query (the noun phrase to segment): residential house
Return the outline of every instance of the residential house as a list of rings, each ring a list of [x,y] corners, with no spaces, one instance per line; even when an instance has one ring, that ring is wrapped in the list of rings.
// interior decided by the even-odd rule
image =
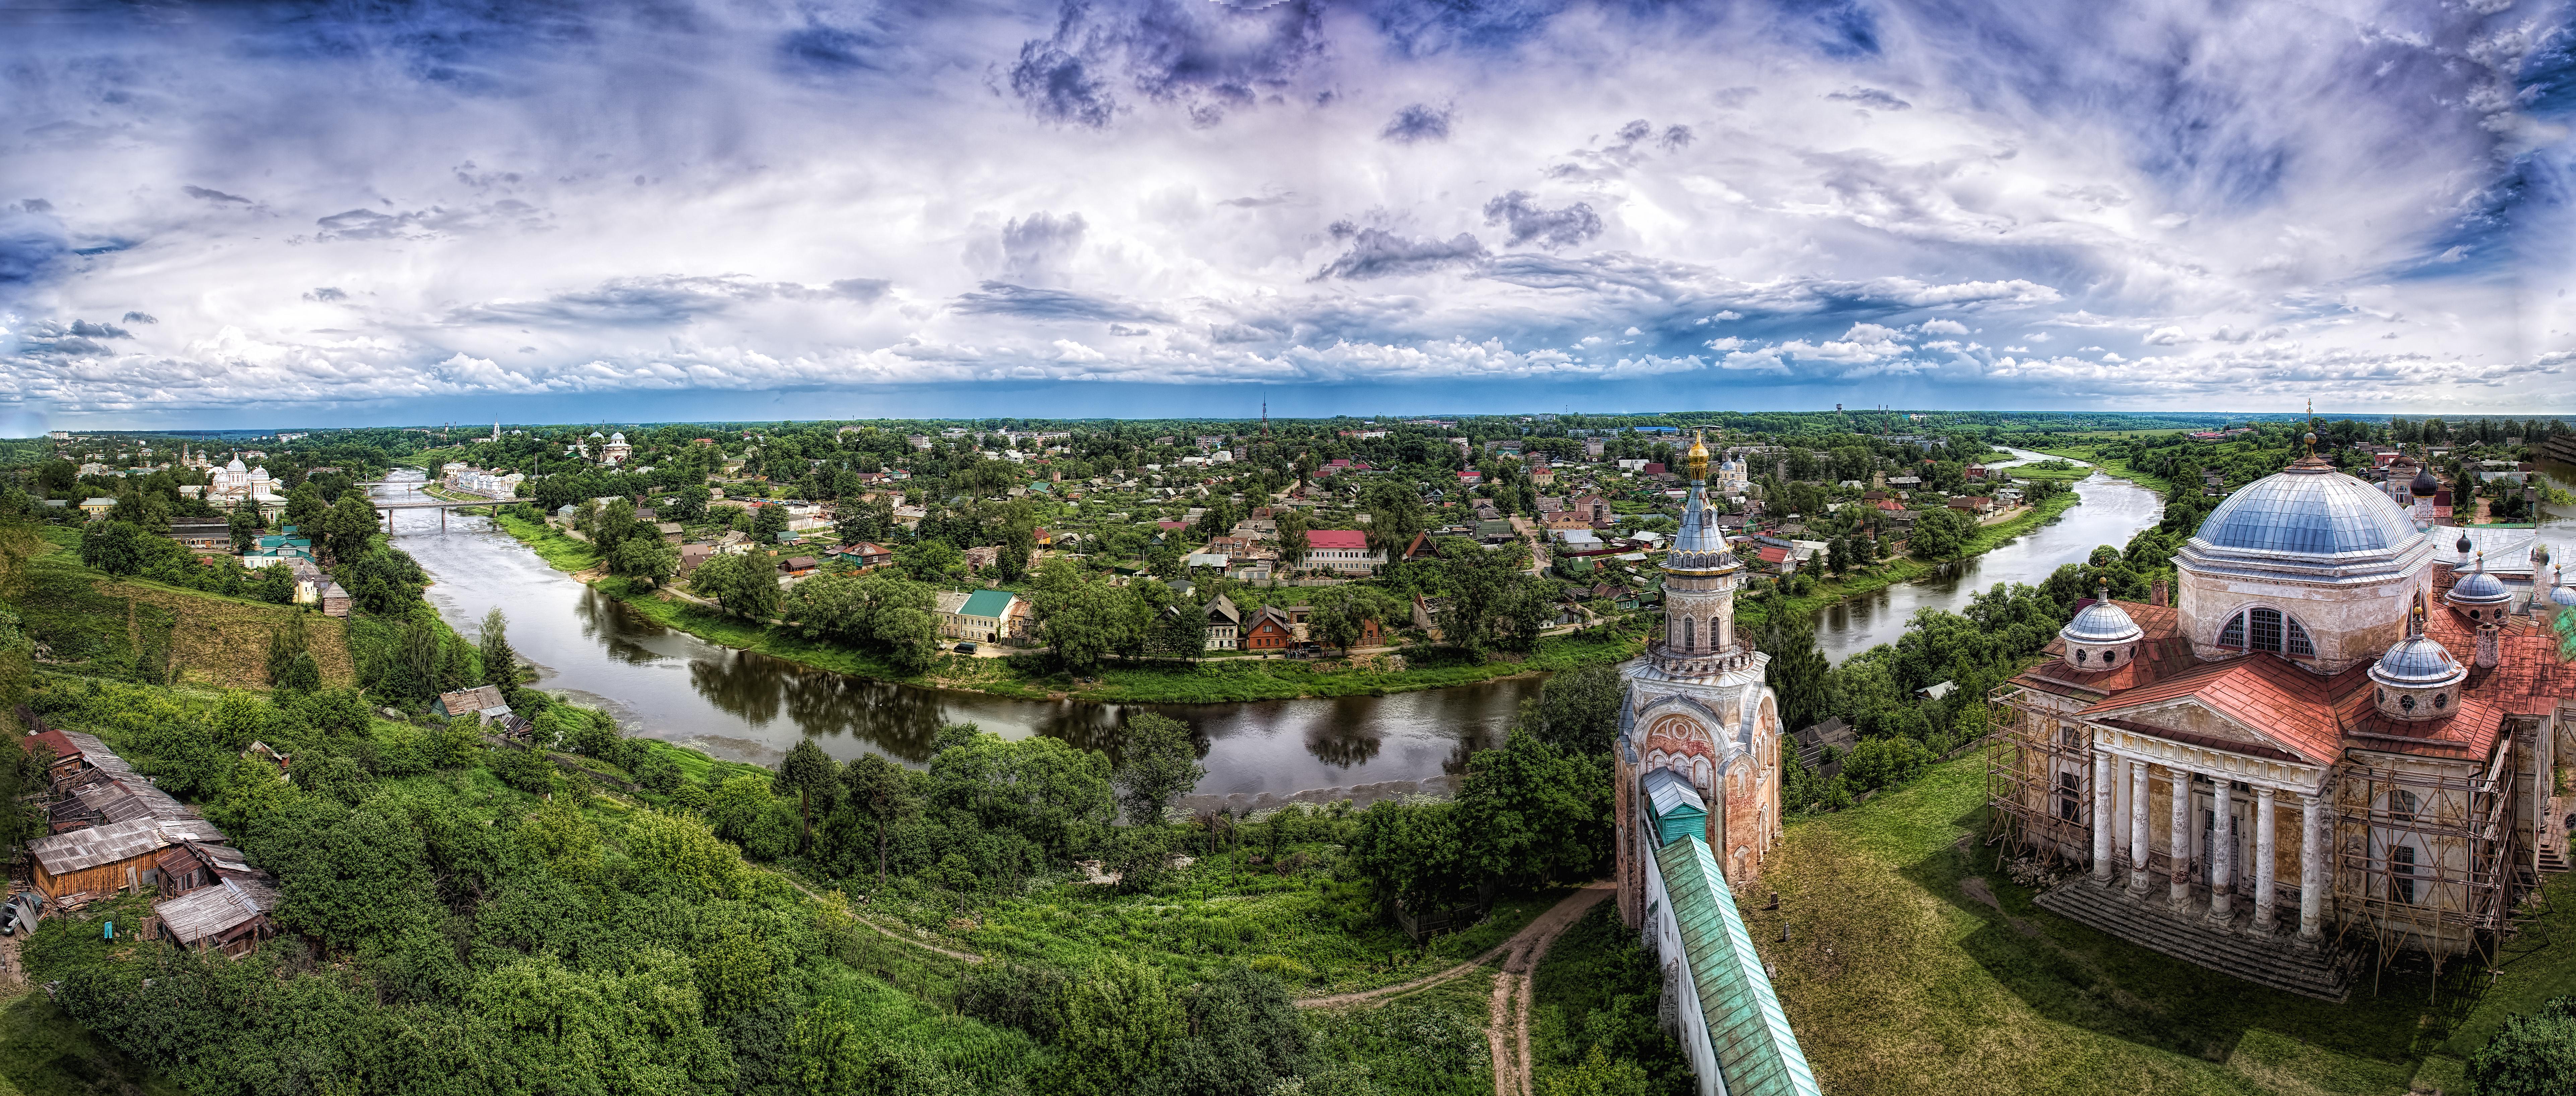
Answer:
[[[168,537],[185,547],[197,551],[229,551],[231,544],[230,527],[228,521],[200,519],[173,519]]]
[[[1243,630],[1242,649],[1256,651],[1279,651],[1289,649],[1297,640],[1296,629],[1288,614],[1274,606],[1265,606],[1250,615]]]
[[[825,548],[825,554],[851,564],[862,571],[890,565],[895,561],[891,550],[875,542],[857,542],[852,544]]]
[[[1990,497],[1970,496],[1954,496],[1945,501],[1948,508],[1965,512],[1977,517],[1984,517],[1993,511],[1993,501]]]
[[[103,517],[116,505],[116,499],[109,497],[90,497],[84,499],[79,506],[86,517],[93,520]]]
[[[1312,530],[1307,533],[1308,551],[1301,565],[1309,569],[1328,570],[1343,574],[1364,576],[1375,574],[1386,562],[1385,550],[1369,548],[1365,533],[1354,530]]]
[[[1226,595],[1220,595],[1203,607],[1206,629],[1205,650],[1241,650],[1242,614]]]
[[[809,576],[818,568],[820,562],[813,556],[797,556],[783,559],[776,564],[781,576],[789,578],[801,578]]]
[[[680,547],[680,553],[676,572],[677,576],[684,579],[694,572],[704,562],[718,552],[718,546],[710,544],[685,544]]]
[[[1005,590],[985,589],[965,594],[953,608],[948,603],[948,594],[942,593],[939,603],[942,635],[959,640],[991,641],[1001,636],[1017,595]]]

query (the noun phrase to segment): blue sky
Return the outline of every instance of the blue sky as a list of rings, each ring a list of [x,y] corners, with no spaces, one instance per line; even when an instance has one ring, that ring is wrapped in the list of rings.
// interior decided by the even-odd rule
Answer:
[[[956,415],[1333,413],[1830,406],[2283,410],[2576,413],[2568,177],[2576,60],[2565,3],[1743,3],[1167,0],[1149,3],[663,1],[0,10],[0,434],[51,427]]]

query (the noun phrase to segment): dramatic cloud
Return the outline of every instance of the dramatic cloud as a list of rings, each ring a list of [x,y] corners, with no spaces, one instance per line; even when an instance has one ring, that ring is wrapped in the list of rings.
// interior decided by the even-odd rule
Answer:
[[[1602,221],[1589,204],[1577,202],[1555,210],[1544,209],[1525,191],[1513,191],[1487,202],[1483,210],[1486,225],[1508,225],[1508,246],[1518,246],[1535,241],[1543,248],[1553,250],[1580,244],[1602,234]]]
[[[2576,413],[2576,225],[2574,0],[2244,6],[1887,0],[1881,3],[1459,4],[1403,0],[1004,0],[982,5],[569,1],[542,5],[195,6],[182,27],[79,6],[16,25],[0,102],[0,418],[85,423],[415,421],[452,402],[533,400],[530,416],[586,417],[612,399],[642,418],[902,412],[902,392],[964,385],[978,414],[1146,413],[1328,390],[1372,408],[1904,405],[2285,408]]]
[[[1427,141],[1444,141],[1450,136],[1451,112],[1448,108],[1437,108],[1417,103],[1404,106],[1380,132],[1380,139],[1405,144]]]

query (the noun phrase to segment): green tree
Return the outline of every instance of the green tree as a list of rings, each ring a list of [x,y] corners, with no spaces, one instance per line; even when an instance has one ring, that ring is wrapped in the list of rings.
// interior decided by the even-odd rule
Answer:
[[[1945,506],[1924,511],[1917,519],[1909,538],[1910,551],[1917,559],[1944,560],[1958,557],[1975,531],[1975,522],[1961,512]]]
[[[291,605],[295,603],[295,571],[282,561],[251,570],[251,595],[272,605]]]
[[[237,555],[247,553],[257,546],[258,539],[265,530],[265,525],[258,511],[256,504],[246,501],[228,518],[228,527],[232,546]]]
[[[752,533],[755,540],[764,545],[776,544],[780,534],[786,531],[789,518],[784,507],[776,505],[764,505],[759,507],[754,517]]]
[[[1066,999],[1051,1090],[1075,1096],[1104,1096],[1129,1092],[1138,1079],[1151,1075],[1165,1062],[1171,1047],[1187,1035],[1187,1014],[1158,967],[1110,954],[1078,981]]]
[[[1348,863],[1353,874],[1382,903],[1401,903],[1406,909],[1429,912],[1469,901],[1476,892],[1475,866],[1461,837],[1456,803],[1402,803],[1382,800],[1359,814],[1357,830],[1349,844]]]
[[[496,605],[484,614],[479,626],[479,646],[483,672],[482,683],[498,686],[502,689],[505,700],[515,701],[521,674],[516,654],[507,637],[507,619],[502,609]]]
[[[912,787],[909,774],[900,766],[880,755],[866,754],[848,763],[841,772],[841,781],[849,801],[873,828],[880,888],[885,884],[887,853],[896,829],[920,812],[920,800]]]
[[[149,535],[130,522],[109,518],[92,522],[83,529],[80,548],[82,564],[113,575],[132,575],[142,570],[145,561],[144,542]]]
[[[629,536],[617,545],[608,558],[610,573],[635,579],[650,587],[659,587],[670,579],[677,570],[678,556],[677,550],[660,540],[658,536]]]
[[[290,613],[282,625],[271,631],[266,659],[266,677],[273,688],[309,693],[321,689],[319,665],[310,653],[310,634],[305,615],[301,611]]]
[[[1626,687],[1615,666],[1593,665],[1551,675],[1542,685],[1540,698],[1524,702],[1518,725],[1537,739],[1570,754],[1605,754],[1611,749],[1617,730],[1619,708]]]
[[[2576,997],[2560,997],[2549,1000],[2536,1012],[2507,1018],[2505,1026],[2472,1056],[2467,1069],[2470,1091],[2479,1096],[2558,1096],[2576,1090]]]
[[[811,738],[801,738],[780,764],[778,782],[780,787],[793,790],[799,799],[800,833],[800,848],[810,852],[812,845],[812,819],[814,799],[823,798],[825,814],[829,814],[839,788],[836,766]]]
[[[329,560],[339,563],[353,562],[365,554],[377,529],[376,512],[363,495],[353,491],[342,496],[323,518],[321,533],[314,542]]]
[[[1205,775],[1185,722],[1148,711],[1132,715],[1121,733],[1119,762],[1116,771],[1117,794],[1131,825],[1159,825],[1173,800],[1192,789]]]
[[[1509,890],[1526,890],[1550,883],[1592,879],[1611,844],[1611,780],[1607,755],[1589,757],[1565,753],[1527,733],[1511,733],[1501,748],[1475,753],[1457,799],[1459,831],[1477,836],[1468,846],[1468,863]]]
[[[1309,551],[1307,517],[1301,509],[1282,507],[1274,513],[1281,558],[1293,568],[1303,563]]]

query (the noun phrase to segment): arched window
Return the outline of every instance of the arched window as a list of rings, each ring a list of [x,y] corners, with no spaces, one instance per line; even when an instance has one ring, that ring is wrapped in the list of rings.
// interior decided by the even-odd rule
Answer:
[[[2076,661],[2079,666],[2086,663],[2088,656],[2087,651],[2079,648],[2076,652]]]
[[[2393,820],[2400,822],[2411,822],[2418,809],[2417,797],[2410,791],[2399,789],[2390,791],[2388,798],[2388,809]]]
[[[1689,768],[1695,784],[1704,789],[1710,787],[1710,766],[1708,761],[1704,756],[1692,759]]]
[[[2217,646],[2253,651],[2265,651],[2303,657],[2313,657],[2315,653],[2312,641],[2302,625],[2275,608],[2257,607],[2239,613],[2223,628]]]
[[[2416,884],[2415,875],[2416,857],[2414,848],[2402,844],[2390,849],[2391,890],[2392,896],[2396,901],[2412,904],[2416,901]]]
[[[1694,627],[1694,621],[1685,617],[1682,621],[1682,646],[1684,650],[1696,650]]]
[[[2257,608],[2248,611],[2249,627],[2248,644],[2251,649],[2264,651],[2279,652],[2283,650],[2283,616],[2277,609]]]

